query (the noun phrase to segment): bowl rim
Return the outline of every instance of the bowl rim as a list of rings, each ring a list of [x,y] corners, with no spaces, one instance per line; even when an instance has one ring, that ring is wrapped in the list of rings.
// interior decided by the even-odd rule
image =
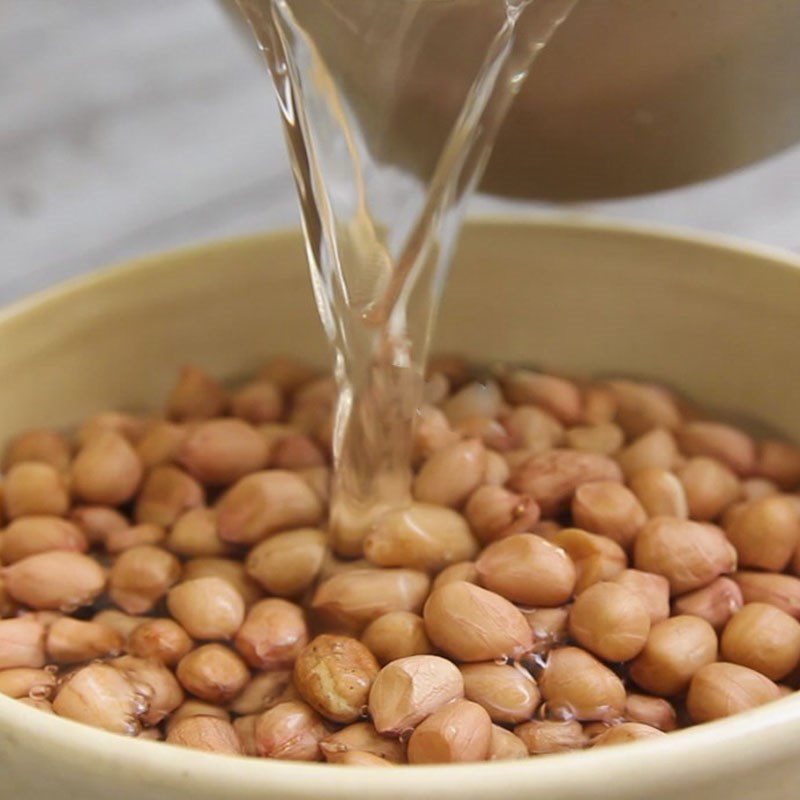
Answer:
[[[282,791],[281,797],[308,798],[309,779],[315,776],[313,795],[324,800],[354,797],[372,787],[388,798],[426,798],[436,793],[447,796],[468,787],[470,796],[501,791],[510,796],[535,789],[558,798],[596,796],[599,783],[620,794],[668,786],[676,782],[675,763],[681,763],[681,784],[710,782],[717,776],[745,773],[756,764],[762,765],[788,758],[795,750],[792,740],[800,720],[800,693],[742,714],[629,745],[564,753],[541,759],[427,766],[384,771],[343,769],[334,765],[227,756],[188,749],[165,747],[163,742],[131,739],[42,712],[0,695],[0,733],[35,738],[42,752],[58,752],[60,759],[81,763],[92,754],[163,781],[160,785],[200,782],[223,795],[234,787],[248,797],[266,789]],[[623,222],[573,214],[557,215],[549,213],[534,216],[492,215],[468,220],[469,228],[496,230],[511,226],[543,228],[673,240],[683,244],[753,256],[778,268],[800,270],[800,255],[734,237],[697,232],[678,227]],[[25,297],[0,310],[0,327],[31,311],[43,309],[99,287],[156,270],[177,268],[192,258],[231,252],[289,238],[300,240],[298,229],[290,228],[210,241],[130,260],[61,282]]]

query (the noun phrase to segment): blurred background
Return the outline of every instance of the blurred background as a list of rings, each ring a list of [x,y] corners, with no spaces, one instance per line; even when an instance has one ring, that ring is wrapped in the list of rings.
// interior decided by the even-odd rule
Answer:
[[[202,0],[2,0],[0,16],[0,303],[61,280],[126,258],[207,239],[297,224],[296,202],[276,110],[266,74],[218,4]],[[795,147],[759,164],[697,186],[624,200],[555,206],[476,197],[471,212],[586,214],[689,227],[738,236],[800,252],[800,148]]]

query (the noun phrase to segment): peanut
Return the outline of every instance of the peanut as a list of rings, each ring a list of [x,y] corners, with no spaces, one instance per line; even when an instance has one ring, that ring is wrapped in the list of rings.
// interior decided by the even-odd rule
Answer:
[[[280,669],[290,667],[308,642],[309,634],[303,611],[300,607],[283,599],[269,598],[258,602],[251,607],[235,637],[235,647],[249,665],[259,669]]]
[[[275,534],[257,545],[249,552],[245,564],[248,575],[255,580],[269,593],[281,597],[293,597],[303,593],[313,584],[322,567],[326,546],[326,533],[310,527],[296,530]]]
[[[383,615],[372,621],[366,628],[361,637],[362,642],[382,665],[400,658],[431,653],[434,649],[425,632],[424,621],[419,615],[404,611],[395,611]]]
[[[411,764],[440,763],[461,763],[487,760],[491,740],[492,726],[489,715],[483,707],[468,700],[456,700],[434,712],[417,726],[408,742],[408,759]]]
[[[742,592],[738,585],[731,579],[726,577],[720,577],[701,589],[683,595],[675,599],[673,603],[673,613],[680,615],[688,614],[705,619],[719,633],[726,624],[731,616],[741,609],[744,602]]]
[[[694,723],[701,723],[718,719],[756,707],[780,698],[780,690],[769,678],[749,668],[735,664],[719,662],[707,665],[697,672],[692,679],[687,698],[687,708]]]

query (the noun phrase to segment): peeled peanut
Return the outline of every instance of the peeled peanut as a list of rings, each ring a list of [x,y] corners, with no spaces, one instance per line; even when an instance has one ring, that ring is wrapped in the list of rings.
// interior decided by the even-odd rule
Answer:
[[[483,586],[512,602],[530,606],[560,606],[571,597],[576,581],[576,570],[572,561],[564,550],[543,538],[533,534],[521,533],[503,538],[486,547],[475,562],[479,581]]]
[[[677,729],[677,722],[675,709],[668,701],[662,698],[639,694],[629,694],[626,701],[624,716],[630,722],[641,723],[665,732],[669,732]]]
[[[787,491],[797,488],[800,483],[800,448],[795,445],[784,442],[771,440],[765,440],[759,444],[756,469],[759,475],[772,481],[782,489]]]
[[[572,607],[569,620],[569,628],[572,638],[592,653],[607,661],[622,662],[634,658],[644,648],[650,629],[650,613],[638,595],[618,583],[610,582],[598,582],[579,594]]]
[[[605,422],[600,424],[573,427],[566,431],[565,440],[568,447],[578,451],[591,452],[611,456],[618,452],[624,446],[625,436],[621,428],[612,422]]]
[[[680,615],[692,615],[705,619],[719,633],[726,624],[731,616],[741,609],[744,602],[742,592],[736,582],[730,578],[720,577],[704,587],[676,598],[673,604],[673,613]]]
[[[193,638],[208,640],[232,638],[242,625],[245,617],[245,602],[234,586],[223,578],[213,576],[209,576],[180,583],[170,589],[167,598],[167,606],[170,613]]]
[[[614,394],[617,401],[616,421],[623,429],[628,436],[640,436],[654,429],[675,429],[680,425],[681,416],[673,395],[662,387],[656,385],[625,380],[616,380],[607,382],[607,386]]]
[[[514,733],[525,745],[529,754],[533,756],[583,749],[588,743],[581,724],[575,720],[532,720],[514,728]]]
[[[516,724],[531,719],[541,699],[535,680],[525,669],[506,664],[485,662],[461,665],[460,669],[464,679],[465,695],[467,699],[479,704],[487,711],[493,722],[504,724]]]
[[[221,540],[218,535],[215,510],[199,507],[187,511],[178,518],[170,530],[166,540],[166,547],[172,552],[185,557],[214,557],[228,555],[232,549],[231,545]]]
[[[416,463],[453,444],[459,440],[459,435],[451,426],[444,412],[431,405],[423,405],[416,413],[412,443],[413,460]]]
[[[560,422],[552,415],[539,407],[530,405],[522,405],[514,408],[503,419],[503,424],[510,436],[513,443],[522,448],[527,455],[539,454],[549,451],[563,443],[565,435],[564,429]]]
[[[725,627],[720,640],[720,654],[724,660],[751,668],[773,680],[778,681],[790,674],[800,662],[800,622],[774,606],[761,603],[749,603],[734,614]]]
[[[251,667],[262,669],[278,669],[290,667],[308,642],[309,638],[308,628],[303,611],[299,606],[279,598],[269,598],[258,602],[251,607],[235,637],[235,647]]]
[[[231,411],[234,416],[255,425],[279,421],[284,409],[284,401],[282,393],[278,385],[268,380],[260,379],[245,384],[231,396]]]
[[[574,647],[565,647],[551,651],[539,680],[539,687],[549,715],[556,719],[574,719],[583,721],[615,719],[622,714],[626,700],[625,690],[621,680],[609,669],[584,650]]]
[[[246,572],[270,594],[282,597],[292,597],[300,594],[311,586],[321,570],[326,548],[327,536],[323,531],[312,528],[299,529],[276,534],[255,546],[249,553],[246,560]]]
[[[404,611],[395,611],[383,615],[372,621],[364,631],[361,637],[362,642],[376,658],[380,664],[384,665],[399,658],[404,658],[409,656],[427,654],[433,652],[433,647],[426,634],[423,619],[419,615]]]
[[[677,430],[676,434],[679,446],[683,453],[689,456],[709,456],[726,464],[739,475],[746,476],[754,472],[756,461],[756,448],[753,439],[734,427],[716,422],[694,421],[688,423]]]
[[[465,517],[472,531],[482,543],[486,544],[513,534],[527,531],[539,520],[540,510],[537,503],[529,496],[513,492],[499,486],[484,485],[476,490],[469,498],[464,511]]]
[[[322,718],[305,703],[296,701],[288,701],[264,712],[258,718],[255,725],[255,743],[258,754],[263,757],[287,760],[312,761],[321,761],[320,742],[327,734]]]
[[[233,755],[240,755],[243,751],[240,740],[234,727],[230,722],[210,716],[198,716],[186,717],[170,728],[166,741],[171,744],[210,752]]]
[[[504,658],[512,658],[532,649],[532,634],[525,618],[517,608],[500,595],[466,582],[455,582],[446,585],[431,593],[425,605],[423,615],[427,634],[431,642],[451,657],[460,661],[487,661]]]
[[[796,619],[800,619],[800,579],[787,575],[741,571],[734,573],[731,577],[739,586],[745,603],[759,602],[772,604]]]
[[[308,643],[298,655],[294,665],[294,681],[296,688],[307,703],[326,718],[339,723],[353,723],[360,717],[367,703],[371,686],[379,670],[378,664],[371,652],[358,640],[345,636],[322,634]]]
[[[635,541],[634,552],[634,563],[637,569],[662,575],[669,580],[672,595],[677,595],[703,587],[719,576],[733,571],[736,567],[736,554],[722,531],[713,525],[658,516],[648,521]]]
[[[65,481],[61,473],[49,464],[38,462],[24,462],[12,466],[6,475],[3,485],[3,500],[6,516],[10,519],[31,515],[41,515],[64,516],[69,508],[69,497]]]
[[[267,460],[268,450],[266,442],[254,427],[240,420],[223,418],[202,422],[192,429],[184,441],[177,455],[178,462],[199,482],[211,486],[224,486],[234,483],[246,475],[263,468]]]
[[[719,662],[706,665],[693,676],[687,697],[687,708],[692,719],[697,724],[718,719],[748,710],[780,698],[780,690],[769,678],[749,668],[735,664]]]
[[[663,576],[634,569],[629,569],[621,572],[613,578],[614,582],[633,592],[641,600],[649,615],[651,624],[657,624],[670,616],[670,602],[669,582]]]
[[[466,419],[477,416],[492,418],[498,417],[504,408],[504,402],[502,394],[497,384],[493,380],[485,383],[473,382],[468,384],[450,396],[443,404],[442,408],[452,426]]]
[[[124,673],[107,664],[93,663],[74,672],[61,686],[53,701],[53,711],[58,715],[116,733],[135,735],[140,731],[139,719],[148,707],[148,698],[145,692],[139,691]]]
[[[503,452],[509,450],[514,444],[513,437],[500,421],[484,417],[471,417],[460,422],[455,430],[461,438],[481,441],[486,447],[496,451]]]
[[[685,489],[679,478],[673,473],[668,470],[658,467],[650,467],[638,471],[629,477],[628,483],[631,490],[638,498],[648,517],[667,516],[683,519],[689,519],[689,505]]]
[[[410,764],[457,763],[484,761],[488,757],[492,728],[490,717],[483,707],[468,700],[459,699],[437,710],[418,725],[409,739],[408,748],[408,759]]]
[[[10,619],[0,620],[0,669],[21,668],[41,668],[46,664],[45,641],[46,630],[44,625],[30,615]]]
[[[167,618],[148,619],[135,627],[128,637],[127,648],[130,653],[141,658],[150,658],[155,659],[173,668],[195,645],[187,632],[176,622]]]
[[[421,467],[414,480],[413,491],[415,497],[419,502],[459,508],[482,481],[486,465],[486,448],[479,439],[467,439],[448,446],[432,454]]]
[[[677,444],[673,435],[670,431],[660,428],[656,428],[642,435],[618,453],[615,457],[625,477],[629,479],[642,470],[656,468],[666,470],[670,470],[678,463],[679,455]]]
[[[165,421],[158,421],[150,427],[136,444],[136,450],[140,460],[145,469],[149,470],[157,466],[173,463],[176,459],[185,440],[189,434],[189,427]]]
[[[603,733],[598,736],[592,743],[592,747],[599,747],[629,743],[637,740],[658,737],[664,735],[663,731],[649,725],[636,722],[629,722],[613,726]]]
[[[470,559],[477,553],[478,545],[465,519],[455,511],[445,507],[423,503],[414,503],[409,506],[382,514],[376,521],[371,532],[364,541],[364,554],[368,560],[377,565],[387,567],[405,567],[422,571],[435,572],[453,563]]]
[[[236,697],[246,685],[250,677],[247,667],[237,654],[223,645],[214,643],[200,646],[183,657],[177,665],[176,675],[184,689],[199,698],[212,703],[224,704]]]
[[[584,484],[578,487],[572,500],[572,516],[575,526],[612,539],[624,547],[630,546],[647,520],[647,514],[634,493],[622,484],[615,482],[598,481]]]
[[[368,701],[369,713],[376,729],[382,735],[399,736],[414,728],[424,719],[448,702],[464,696],[464,681],[457,667],[451,662],[441,657],[430,655],[419,655],[396,660],[382,668],[373,682]]]
[[[102,566],[91,557],[78,552],[64,551],[49,551],[27,557],[4,569],[3,576],[5,589],[12,598],[34,609],[73,610],[81,606],[90,605],[105,588],[106,574]]]
[[[372,723],[368,722],[359,722],[344,727],[328,735],[320,741],[320,748],[327,762],[338,763],[347,752],[365,752],[381,758],[391,763],[406,763],[406,743],[402,740],[379,735]]]
[[[89,548],[86,538],[77,526],[59,517],[49,516],[26,516],[14,520],[0,535],[0,560],[5,564],[12,564],[29,556],[54,550],[84,552]]]
[[[294,699],[300,699],[292,681],[292,672],[288,670],[277,670],[275,671],[263,672],[252,678],[242,691],[229,705],[229,710],[237,714],[258,714],[273,707],[279,703]]]
[[[155,659],[144,659],[129,655],[125,655],[111,660],[109,664],[127,676],[137,690],[145,690],[148,706],[141,718],[144,723],[150,726],[160,724],[165,717],[180,706],[184,698],[183,691],[172,671]]]
[[[509,482],[510,489],[530,495],[539,504],[544,515],[551,516],[568,505],[579,485],[593,481],[622,481],[622,474],[616,463],[606,456],[593,453],[583,453],[570,450],[556,449],[529,458],[513,470]]]
[[[167,528],[173,525],[186,511],[204,504],[205,497],[203,489],[194,479],[177,467],[165,465],[154,468],[146,478],[137,499],[135,509],[135,518],[138,523],[151,523]]]
[[[102,506],[79,506],[74,508],[70,514],[70,519],[78,525],[90,543],[95,544],[103,544],[111,533],[127,529],[130,525],[128,519],[115,509]]]
[[[127,502],[134,496],[141,482],[144,470],[138,455],[128,440],[119,434],[109,431],[104,431],[92,436],[89,440],[78,452],[72,466],[72,489],[74,494],[84,502],[102,505],[117,506]]]
[[[3,459],[3,471],[7,472],[17,464],[25,462],[39,462],[48,464],[60,472],[64,471],[68,468],[71,457],[70,447],[65,437],[56,431],[48,429],[30,429],[12,439],[6,447]]]
[[[365,569],[361,568],[336,574],[319,584],[311,601],[311,608],[327,625],[343,630],[359,632],[368,624],[381,615],[394,611],[420,612],[430,589],[430,578],[423,572],[405,569]]]
[[[690,515],[695,520],[713,520],[719,516],[740,497],[742,489],[738,477],[728,466],[713,458],[701,456],[690,459],[677,473],[685,489]]]
[[[57,683],[56,676],[49,670],[22,667],[0,670],[0,694],[17,699],[29,698],[41,700],[48,699],[52,695]]]
[[[238,481],[222,498],[216,505],[219,535],[223,540],[240,544],[254,544],[276,531],[315,525],[321,520],[323,511],[322,505],[318,497],[303,479],[293,473],[279,470],[271,470],[251,474]]]
[[[119,632],[100,623],[73,619],[69,617],[62,617],[54,622],[47,631],[46,648],[51,659],[59,663],[75,663],[118,654],[123,650],[124,638]]]
[[[800,513],[791,500],[782,496],[775,496],[749,502],[742,509],[725,528],[728,538],[737,551],[739,564],[743,567],[762,569],[777,572],[783,571],[789,563],[800,542]]]
[[[180,421],[187,420],[207,419],[219,416],[224,412],[228,403],[227,394],[220,384],[199,367],[189,364],[182,369],[177,384],[173,389],[167,401],[167,413],[169,417]]]
[[[165,596],[170,587],[178,581],[181,571],[181,565],[177,558],[162,548],[150,545],[142,545],[124,551],[113,564],[109,574],[109,595],[114,603],[130,614],[143,614],[151,610],[160,599]]]
[[[701,618],[683,615],[673,617],[653,626],[643,651],[630,665],[630,677],[643,689],[653,694],[668,696],[676,694],[685,689],[694,674],[702,667],[717,660],[717,637],[711,625]]]
[[[528,752],[526,745],[519,737],[510,731],[493,723],[491,730],[491,735],[489,751],[486,760],[491,761],[498,761],[513,760],[527,758]]]
[[[223,578],[233,585],[245,601],[248,607],[263,597],[263,589],[246,573],[244,564],[234,559],[211,557],[207,558],[195,558],[185,563],[181,578],[184,582],[203,577],[213,576]]]

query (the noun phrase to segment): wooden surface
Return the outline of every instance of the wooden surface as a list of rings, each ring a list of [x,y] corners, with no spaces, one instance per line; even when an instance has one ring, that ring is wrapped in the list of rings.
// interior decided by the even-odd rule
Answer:
[[[69,276],[129,257],[215,237],[296,223],[296,204],[271,91],[257,61],[213,0],[2,0],[0,7],[0,303]],[[800,251],[800,148],[793,149],[767,162],[705,185],[644,198],[556,210],[477,197],[472,206],[476,213],[500,211],[582,214],[597,213],[629,219],[690,226],[737,235]]]

